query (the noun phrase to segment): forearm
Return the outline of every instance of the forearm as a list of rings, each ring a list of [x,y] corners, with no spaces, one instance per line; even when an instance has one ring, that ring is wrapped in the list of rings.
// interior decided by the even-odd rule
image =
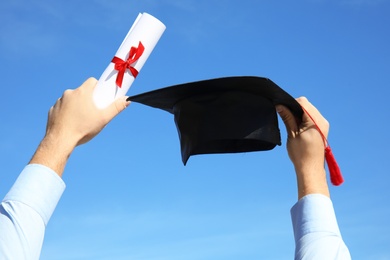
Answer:
[[[296,172],[298,191],[298,199],[300,199],[307,195],[312,194],[321,194],[330,197],[330,195],[326,177],[326,170],[322,167],[312,167],[310,168],[306,168],[304,169],[300,168],[296,168]]]
[[[351,258],[348,250],[341,236],[337,222],[332,202],[329,198],[319,194],[312,194],[304,197],[295,204],[291,211],[292,222],[294,231],[295,245],[296,243],[295,259],[349,259]]]
[[[76,144],[69,139],[62,137],[55,137],[48,134],[41,142],[32,158],[28,164],[38,164],[43,165],[51,169],[58,174],[61,178],[66,164]]]
[[[52,215],[61,196],[65,188],[65,184],[58,176],[55,172],[43,165],[30,164],[26,166],[11,189],[0,204],[0,259],[39,259],[45,228]]]

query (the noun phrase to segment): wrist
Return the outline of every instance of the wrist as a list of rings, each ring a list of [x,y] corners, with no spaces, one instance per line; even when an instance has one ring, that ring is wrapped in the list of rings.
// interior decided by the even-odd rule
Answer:
[[[330,197],[326,176],[326,172],[323,166],[319,168],[317,167],[301,169],[296,169],[296,173],[298,189],[298,199],[310,194],[322,194],[328,197]]]
[[[67,161],[74,149],[76,144],[69,139],[65,138],[61,138],[53,136],[54,135],[47,134],[43,139],[39,145],[35,153],[29,163],[30,164],[40,164],[46,166],[50,168],[54,171],[61,177],[65,167]]]

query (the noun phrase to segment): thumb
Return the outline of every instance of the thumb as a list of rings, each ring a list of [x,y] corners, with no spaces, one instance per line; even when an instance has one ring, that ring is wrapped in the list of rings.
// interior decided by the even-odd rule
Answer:
[[[287,133],[289,137],[295,137],[295,136],[298,131],[298,126],[294,116],[290,110],[284,106],[280,105],[276,105],[276,110],[280,116],[284,123],[286,128]]]
[[[125,96],[118,98],[112,103],[107,107],[104,109],[105,119],[107,120],[107,124],[110,121],[121,112],[127,108],[130,104],[132,102],[125,100],[128,98]]]

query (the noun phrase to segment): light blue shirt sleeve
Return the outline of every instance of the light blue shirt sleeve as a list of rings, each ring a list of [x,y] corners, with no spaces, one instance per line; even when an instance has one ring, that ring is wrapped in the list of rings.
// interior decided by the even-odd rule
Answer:
[[[338,226],[332,202],[328,197],[320,194],[311,194],[302,198],[295,204],[291,210],[291,215],[294,233],[295,243],[296,247],[295,252],[295,259],[314,259],[318,260],[347,259],[351,259],[350,253],[343,240]]]
[[[0,210],[0,259],[39,259],[42,246],[46,226],[61,197],[65,187],[63,180],[53,171],[49,168],[42,165],[34,164],[30,164],[25,167],[11,189],[1,203]]]

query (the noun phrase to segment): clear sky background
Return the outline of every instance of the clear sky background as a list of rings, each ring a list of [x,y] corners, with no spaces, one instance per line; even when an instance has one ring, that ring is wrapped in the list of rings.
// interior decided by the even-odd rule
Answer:
[[[1,125],[0,130],[0,196],[4,196],[32,155],[44,134],[48,110],[67,88],[77,88],[89,76],[98,78],[109,63],[139,12],[147,12],[161,20],[168,28],[127,94],[132,95],[180,83],[226,76],[252,75],[268,77],[295,97],[306,96],[331,123],[329,140],[346,181],[341,187],[330,187],[342,235],[354,259],[390,259],[389,99],[390,89],[390,6],[389,0],[240,0],[127,0],[66,0],[12,0],[0,2],[0,76],[2,82],[0,100]],[[41,259],[138,259],[142,260],[247,259],[293,259],[294,243],[289,210],[297,200],[295,175],[286,151],[286,132],[280,120],[283,145],[271,151],[235,154],[192,156],[185,167],[181,161],[179,141],[172,114],[134,103],[87,145],[77,148],[67,165],[64,176],[67,188],[48,226]]]

